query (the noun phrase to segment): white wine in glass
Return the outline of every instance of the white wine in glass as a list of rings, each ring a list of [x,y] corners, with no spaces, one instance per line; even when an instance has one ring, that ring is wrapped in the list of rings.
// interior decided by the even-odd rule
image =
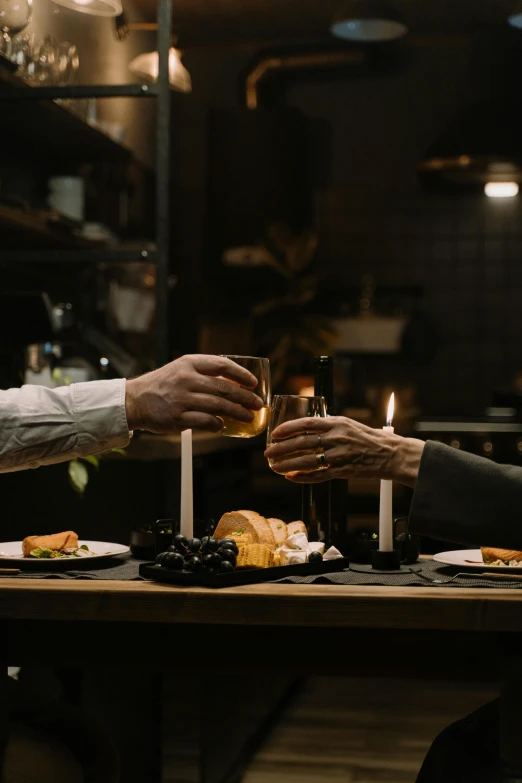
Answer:
[[[272,434],[276,427],[285,422],[302,418],[313,417],[327,417],[325,398],[320,396],[286,395],[275,395],[273,401],[270,412],[267,435],[267,448],[274,443],[281,442],[273,438]],[[292,454],[293,458],[305,455],[313,452],[309,451],[303,451]],[[268,459],[269,465],[273,466],[274,460]]]
[[[252,422],[242,422],[225,416],[221,417],[223,424],[221,434],[229,437],[248,438],[254,437],[262,433],[267,427],[271,396],[270,364],[268,358],[231,355],[223,355],[249,371],[258,379],[258,385],[252,391],[259,396],[264,404],[260,410],[252,412],[254,417]]]

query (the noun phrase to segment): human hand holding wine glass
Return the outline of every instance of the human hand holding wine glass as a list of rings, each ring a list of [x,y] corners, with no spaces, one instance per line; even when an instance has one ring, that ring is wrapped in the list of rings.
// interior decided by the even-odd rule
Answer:
[[[246,369],[256,377],[258,384],[253,393],[260,397],[264,406],[259,410],[252,411],[254,417],[251,422],[243,422],[227,417],[220,417],[224,424],[220,434],[230,437],[247,438],[255,437],[264,431],[267,425],[271,395],[270,364],[268,358],[233,355],[222,355],[223,357],[231,360]]]
[[[268,422],[267,443],[268,448],[279,441],[273,438],[273,433],[279,425],[289,421],[307,418],[325,418],[327,414],[325,399],[321,396],[283,395],[275,395],[273,401]],[[317,440],[317,447],[293,453],[294,457],[304,456],[315,452],[317,465],[314,470],[326,467],[319,458],[324,456],[319,437],[315,436]],[[269,465],[272,469],[276,460],[268,458]]]

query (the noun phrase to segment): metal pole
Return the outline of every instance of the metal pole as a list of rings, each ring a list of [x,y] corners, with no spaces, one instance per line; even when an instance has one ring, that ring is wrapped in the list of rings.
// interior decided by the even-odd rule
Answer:
[[[169,71],[169,52],[171,37],[172,15],[172,0],[158,0],[158,18],[157,47],[159,56],[157,89],[158,87],[156,137],[156,242],[157,246],[156,291],[156,359],[158,367],[169,360],[169,321],[168,316],[169,294],[168,280],[169,274],[170,196],[170,102]]]

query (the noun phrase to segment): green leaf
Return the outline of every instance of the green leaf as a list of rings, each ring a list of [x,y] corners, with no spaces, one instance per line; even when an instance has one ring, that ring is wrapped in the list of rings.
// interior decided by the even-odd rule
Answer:
[[[84,464],[77,459],[70,461],[68,467],[69,482],[74,491],[81,495],[84,493],[89,479],[88,472]]]
[[[99,468],[99,459],[92,455],[80,458],[92,465],[97,469]]]
[[[117,447],[115,447],[111,449],[111,452],[119,454],[123,456],[127,455],[125,449]]]

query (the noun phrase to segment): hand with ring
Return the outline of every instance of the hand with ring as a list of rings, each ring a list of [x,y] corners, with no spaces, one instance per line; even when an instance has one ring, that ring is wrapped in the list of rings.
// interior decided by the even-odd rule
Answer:
[[[273,443],[264,453],[271,462],[272,471],[283,475],[294,483],[318,483],[333,479],[347,479],[354,477],[390,479],[409,486],[415,486],[424,445],[423,441],[407,438],[379,429],[374,429],[345,417],[319,417],[292,420],[279,425],[273,432]]]

